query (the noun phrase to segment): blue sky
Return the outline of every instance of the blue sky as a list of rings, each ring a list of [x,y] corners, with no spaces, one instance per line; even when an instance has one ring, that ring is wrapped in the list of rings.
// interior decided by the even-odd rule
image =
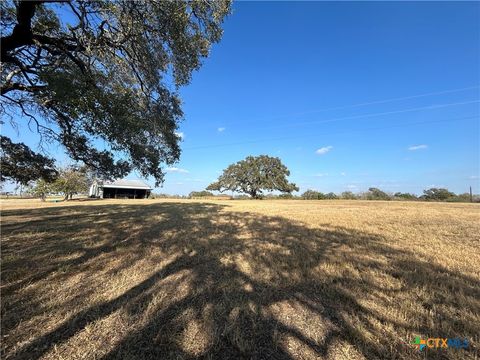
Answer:
[[[193,190],[202,190],[230,164],[251,155],[266,154],[280,157],[291,171],[290,179],[303,190],[314,189],[326,192],[363,191],[373,186],[392,192],[400,191],[419,193],[427,187],[446,187],[455,192],[467,192],[469,186],[479,193],[480,91],[480,4],[476,2],[237,2],[230,17],[225,21],[223,41],[213,47],[210,56],[194,75],[190,85],[181,89],[185,119],[179,128],[184,135],[181,161],[168,171],[164,186],[156,192],[187,194]],[[36,135],[23,132],[19,138],[28,143],[34,141]]]

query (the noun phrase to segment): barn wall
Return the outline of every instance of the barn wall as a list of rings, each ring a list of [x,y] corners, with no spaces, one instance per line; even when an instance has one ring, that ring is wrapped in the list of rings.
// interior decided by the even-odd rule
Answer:
[[[149,190],[139,189],[112,188],[103,188],[103,198],[121,198],[140,199],[147,198],[150,192]]]

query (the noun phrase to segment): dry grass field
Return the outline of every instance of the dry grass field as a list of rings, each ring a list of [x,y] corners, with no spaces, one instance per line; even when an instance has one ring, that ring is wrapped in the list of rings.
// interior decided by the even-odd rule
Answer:
[[[41,204],[38,200],[3,200],[2,205],[2,259],[1,301],[2,359],[9,359],[245,359],[416,359],[429,358],[476,359],[479,353],[480,313],[480,206],[473,204],[342,201],[272,201],[122,200]],[[468,338],[469,349],[428,349],[421,352],[410,345],[416,335],[425,337]]]

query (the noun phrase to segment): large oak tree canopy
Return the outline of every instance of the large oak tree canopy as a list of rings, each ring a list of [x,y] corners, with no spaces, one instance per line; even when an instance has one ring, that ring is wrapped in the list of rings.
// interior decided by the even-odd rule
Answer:
[[[294,183],[289,183],[287,177],[290,173],[286,166],[282,164],[280,158],[264,155],[254,157],[249,155],[247,158],[229,166],[224,171],[217,181],[208,186],[206,190],[221,191],[231,191],[242,192],[248,194],[253,198],[257,198],[261,197],[263,190],[273,191],[276,190],[282,192],[289,193],[300,190]]]
[[[92,167],[101,175],[108,177],[122,177],[135,168],[144,176],[154,176],[157,185],[163,181],[162,164],[170,165],[179,159],[179,137],[174,133],[183,115],[177,89],[190,81],[192,71],[200,67],[202,57],[208,56],[210,45],[219,41],[222,34],[221,23],[230,10],[230,1],[33,1],[1,2],[2,116],[8,115],[15,124],[17,112],[46,140],[62,143],[71,157]]]

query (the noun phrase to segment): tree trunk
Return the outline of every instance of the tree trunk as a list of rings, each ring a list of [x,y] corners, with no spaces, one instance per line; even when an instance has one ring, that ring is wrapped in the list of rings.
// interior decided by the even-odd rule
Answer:
[[[33,34],[31,28],[31,20],[34,15],[36,6],[40,2],[26,1],[20,1],[17,8],[17,23],[14,27],[11,35],[1,37],[1,61],[4,63],[9,62],[13,62],[12,58],[8,56],[8,52],[21,46],[28,45],[33,43]]]

